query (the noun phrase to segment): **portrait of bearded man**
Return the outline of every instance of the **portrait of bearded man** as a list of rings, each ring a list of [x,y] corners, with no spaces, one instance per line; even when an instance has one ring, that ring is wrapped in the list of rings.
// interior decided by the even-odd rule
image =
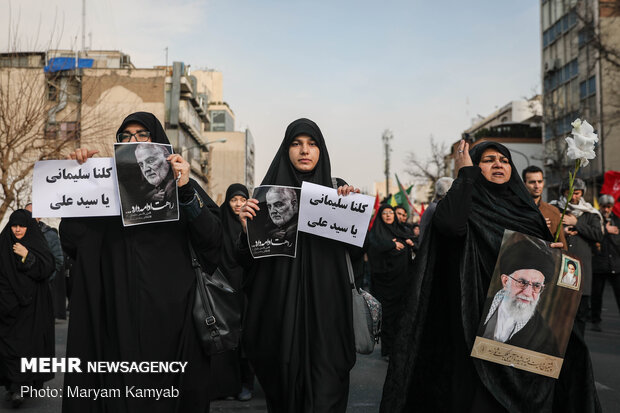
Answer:
[[[176,187],[174,178],[169,164],[167,159],[171,154],[166,146],[149,143],[137,143],[135,151],[136,161],[148,186],[145,182],[146,190],[146,201],[153,203],[154,207],[164,206],[169,201],[173,206],[176,202],[176,196],[175,191]]]
[[[483,322],[480,328],[479,336],[496,341],[554,356],[560,356],[556,338],[537,308],[546,286],[546,281],[551,279],[554,273],[554,263],[552,257],[530,242],[524,241],[519,241],[508,249],[499,259],[501,284],[502,288],[492,296],[488,298],[485,307],[489,309],[483,313]]]
[[[294,246],[296,238],[297,230],[298,199],[295,189],[284,187],[271,187],[266,194],[266,202],[269,216],[275,227],[268,232],[268,236],[276,243],[286,241],[290,242],[290,246]]]

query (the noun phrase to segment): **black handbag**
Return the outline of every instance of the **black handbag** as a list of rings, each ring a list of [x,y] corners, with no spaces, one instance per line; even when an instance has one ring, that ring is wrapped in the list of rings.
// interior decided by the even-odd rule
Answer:
[[[203,271],[192,247],[190,242],[189,247],[192,260],[192,265],[196,274],[196,287],[193,310],[194,325],[205,354],[212,355],[236,349],[240,344],[241,324],[241,310],[237,293],[230,285],[223,273],[217,268],[212,275]]]

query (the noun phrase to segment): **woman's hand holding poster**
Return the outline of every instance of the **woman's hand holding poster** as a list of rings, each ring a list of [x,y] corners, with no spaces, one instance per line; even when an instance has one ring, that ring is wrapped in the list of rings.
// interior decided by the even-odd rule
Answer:
[[[284,256],[295,257],[298,233],[300,231],[351,244],[361,247],[364,242],[372,212],[374,197],[352,193],[346,196],[339,196],[336,189],[310,183],[303,181],[301,189],[283,186],[260,186],[254,189],[253,198],[257,199],[260,210],[256,211],[256,217],[248,222],[248,243],[253,257]]]

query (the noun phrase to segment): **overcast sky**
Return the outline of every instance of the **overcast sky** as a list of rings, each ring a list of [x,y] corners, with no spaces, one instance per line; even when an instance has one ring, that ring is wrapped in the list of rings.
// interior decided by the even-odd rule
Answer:
[[[383,181],[382,132],[389,127],[393,132],[392,171],[398,173],[402,181],[410,180],[404,171],[406,154],[413,151],[421,158],[428,156],[430,134],[441,142],[454,143],[476,114],[487,115],[510,101],[530,96],[540,89],[539,1],[446,0],[438,2],[411,0],[403,1],[243,0],[173,1],[169,0],[86,0],[86,32],[92,34],[92,49],[117,49],[129,54],[137,68],[165,64],[165,47],[169,49],[168,62],[182,61],[194,68],[210,68],[224,72],[224,98],[236,113],[236,129],[250,128],[256,143],[256,183],[261,181],[289,123],[298,117],[310,117],[322,128],[330,153],[333,174],[370,191],[374,181]],[[81,0],[2,0],[0,14],[0,48],[5,52],[9,46],[9,20],[18,27],[18,43],[21,50],[45,50],[53,28],[55,32],[53,47],[79,48],[81,44]]]

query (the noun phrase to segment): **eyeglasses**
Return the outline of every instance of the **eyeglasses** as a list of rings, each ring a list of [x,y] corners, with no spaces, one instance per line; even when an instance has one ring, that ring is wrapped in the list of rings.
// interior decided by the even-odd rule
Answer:
[[[134,133],[124,132],[118,134],[117,137],[117,141],[120,142],[130,142],[131,138],[134,137],[136,142],[145,142],[149,141],[150,137],[150,132],[145,130],[141,130]]]
[[[384,211],[383,210],[382,215],[394,215],[394,212],[387,210],[389,211]]]
[[[516,279],[512,277],[509,275],[507,275],[508,277],[517,282],[518,286],[523,290],[526,290],[528,286],[532,286],[532,291],[536,293],[539,293],[544,289],[545,285],[541,283],[535,282],[537,283],[533,283],[522,279]]]

